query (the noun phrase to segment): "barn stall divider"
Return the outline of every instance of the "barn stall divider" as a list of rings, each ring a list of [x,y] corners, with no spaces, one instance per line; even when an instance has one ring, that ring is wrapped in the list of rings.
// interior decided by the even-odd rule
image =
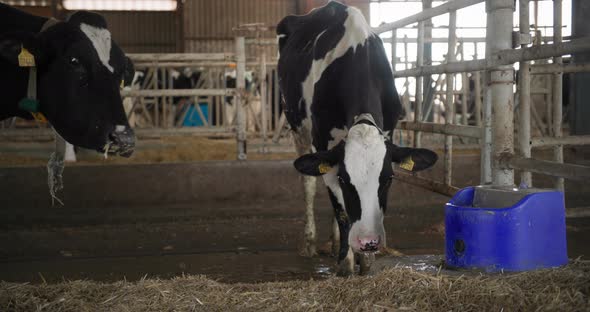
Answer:
[[[514,186],[514,169],[522,170],[521,181],[529,187],[533,185],[531,172],[556,177],[554,188],[564,191],[564,179],[582,180],[590,178],[590,167],[563,163],[563,145],[590,145],[590,136],[562,136],[562,98],[561,93],[563,73],[588,71],[590,64],[562,64],[562,55],[590,51],[590,38],[572,38],[564,42],[562,35],[562,0],[554,0],[554,36],[551,44],[528,46],[532,43],[529,26],[529,0],[520,0],[520,31],[513,33],[512,28],[515,5],[513,0],[485,1],[487,14],[486,45],[486,59],[455,61],[455,49],[457,45],[456,26],[457,10],[480,3],[485,0],[454,0],[397,21],[381,25],[373,30],[379,34],[391,32],[393,68],[395,68],[397,29],[418,23],[418,30],[416,67],[395,72],[395,78],[416,77],[416,94],[413,121],[401,121],[397,129],[414,131],[414,146],[419,147],[421,143],[421,132],[445,134],[444,155],[444,182],[428,180],[405,174],[399,174],[397,178],[408,183],[416,184],[446,195],[451,195],[458,190],[452,183],[452,172],[453,136],[479,139],[481,146],[481,184]],[[454,74],[467,72],[484,73],[484,94],[481,110],[476,100],[476,113],[483,112],[482,125],[454,124],[454,104],[454,93],[453,86]],[[552,137],[531,137],[531,123],[530,84],[531,74],[553,74],[552,106],[553,114]],[[424,35],[426,21],[432,18],[449,12],[449,30],[448,51],[445,64],[435,65],[423,65]],[[445,123],[441,124],[423,121],[423,78],[443,74],[447,76]],[[520,65],[518,85],[520,103],[518,125],[518,153],[514,148],[514,66],[518,61]],[[553,146],[553,161],[531,159],[531,149],[539,146]],[[529,61],[553,58],[553,64],[531,65]],[[515,49],[518,44],[521,49]]]

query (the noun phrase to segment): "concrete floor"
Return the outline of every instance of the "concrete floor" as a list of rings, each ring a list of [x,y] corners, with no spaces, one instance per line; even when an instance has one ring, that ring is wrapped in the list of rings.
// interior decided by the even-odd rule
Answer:
[[[36,282],[83,278],[101,280],[138,279],[146,275],[168,277],[184,273],[205,274],[213,278],[234,282],[321,278],[329,274],[334,261],[327,254],[311,259],[298,256],[303,226],[302,187],[290,161],[250,161],[243,163],[228,161],[141,165],[92,165],[67,167],[64,174],[65,191],[60,195],[66,206],[51,206],[46,183],[46,168],[37,166],[0,169],[0,240],[3,246],[0,250],[0,280]],[[391,189],[389,205],[385,222],[389,246],[409,255],[440,254],[444,252],[443,206],[449,198],[398,182]],[[590,218],[568,219],[569,256],[573,258],[590,254]],[[478,184],[479,156],[466,153],[455,156],[456,184],[463,186]],[[316,202],[320,244],[329,241],[331,209],[326,193],[320,183]],[[587,185],[568,185],[568,203],[587,203]],[[441,177],[442,169],[440,162],[427,176]]]

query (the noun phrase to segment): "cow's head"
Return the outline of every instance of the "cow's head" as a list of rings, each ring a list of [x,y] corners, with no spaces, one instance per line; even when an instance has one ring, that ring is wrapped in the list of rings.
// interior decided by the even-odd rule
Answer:
[[[120,88],[131,83],[134,73],[133,64],[112,39],[105,20],[98,14],[83,11],[72,14],[66,21],[58,23],[39,33],[21,33],[1,38],[3,50],[0,56],[15,62],[22,46],[34,55],[38,73],[37,95],[39,102],[39,110],[63,138],[74,145],[99,151],[128,157],[132,154],[135,143],[134,134],[128,123],[120,94]]]
[[[349,130],[345,139],[329,150],[304,155],[297,159],[294,164],[297,170],[302,174],[316,176],[327,174],[336,176],[338,182],[333,185],[327,184],[347,213],[350,229],[348,241],[354,252],[373,252],[378,250],[380,246],[385,245],[385,232],[383,224],[384,212],[387,206],[388,191],[392,182],[393,174],[392,163],[397,163],[406,170],[413,172],[430,168],[437,160],[437,154],[427,149],[399,147],[391,143],[389,136],[384,134],[373,122],[371,118],[358,120]]]

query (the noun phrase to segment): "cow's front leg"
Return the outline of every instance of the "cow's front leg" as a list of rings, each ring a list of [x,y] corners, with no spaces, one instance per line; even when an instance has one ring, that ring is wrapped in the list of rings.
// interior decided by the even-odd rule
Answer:
[[[316,229],[314,213],[314,200],[316,192],[316,177],[310,176],[304,176],[303,179],[305,198],[306,211],[305,216],[304,243],[304,247],[302,253],[304,256],[311,257],[317,255],[316,246]]]
[[[339,254],[340,246],[340,232],[338,222],[336,217],[334,217],[332,224],[332,237],[331,235],[332,243],[332,256],[336,256]]]
[[[355,263],[354,254],[351,248],[347,245],[346,249],[341,247],[341,259],[339,259],[338,264],[337,270],[336,274],[339,276],[349,276],[353,274],[354,274],[354,267]]]

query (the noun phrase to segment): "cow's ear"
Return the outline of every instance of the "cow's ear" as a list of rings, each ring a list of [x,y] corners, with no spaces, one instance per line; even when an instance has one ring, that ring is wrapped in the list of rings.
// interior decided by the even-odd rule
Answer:
[[[281,20],[277,26],[276,32],[278,41],[279,48],[279,52],[282,51],[282,50],[286,43],[293,30],[297,17],[292,15],[286,17]]]
[[[344,142],[342,142],[329,151],[325,151],[307,154],[299,157],[294,163],[294,166],[298,172],[304,175],[313,176],[320,176],[327,173],[344,158]]]
[[[417,148],[399,147],[387,141],[387,147],[390,153],[392,158],[392,162],[398,163],[400,168],[410,172],[420,171],[428,168],[434,165],[438,159],[438,157],[436,153],[430,150],[421,148]]]
[[[37,51],[35,43],[35,36],[33,33],[23,32],[13,32],[15,33],[10,33],[0,36],[0,58],[15,65],[19,65],[18,55],[23,52],[23,48],[27,50],[31,54],[35,55]]]

